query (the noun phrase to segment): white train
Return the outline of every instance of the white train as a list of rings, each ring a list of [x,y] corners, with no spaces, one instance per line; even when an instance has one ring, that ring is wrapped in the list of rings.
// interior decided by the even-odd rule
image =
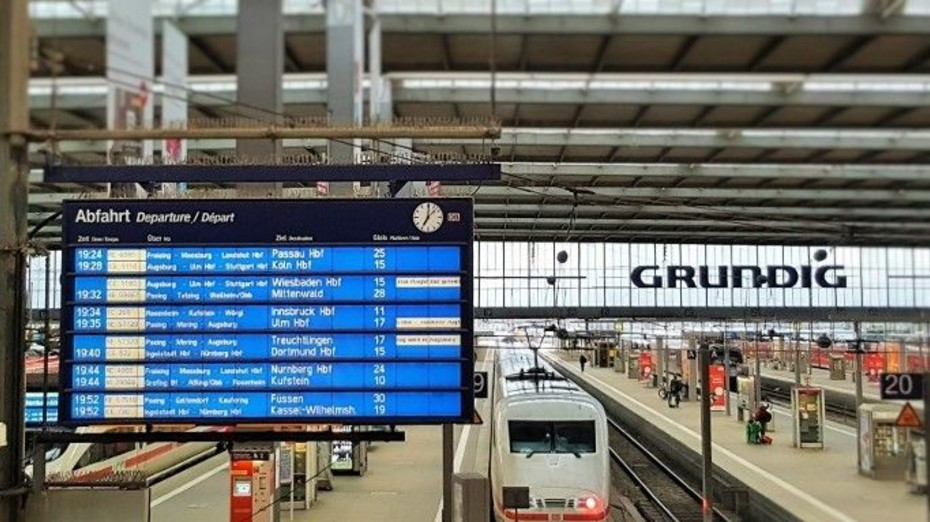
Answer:
[[[149,481],[170,473],[200,459],[210,456],[218,451],[217,442],[193,442],[185,443],[163,442],[144,444],[129,442],[112,442],[108,443],[71,443],[53,447],[46,452],[46,477],[49,482],[92,483],[111,479],[117,472],[138,471]],[[78,428],[78,433],[114,433],[140,431],[140,426],[96,426]],[[182,428],[183,431],[212,431],[229,429],[224,427],[198,427],[194,428]],[[26,474],[32,476],[32,465],[26,467]]]
[[[610,486],[607,421],[604,409],[597,401],[542,361],[535,368],[532,353],[528,350],[509,350],[498,355],[495,371],[495,383],[493,391],[491,476],[492,500],[496,520],[503,522],[528,521],[603,521],[608,519]],[[529,486],[530,508],[517,510],[503,509],[503,486]]]

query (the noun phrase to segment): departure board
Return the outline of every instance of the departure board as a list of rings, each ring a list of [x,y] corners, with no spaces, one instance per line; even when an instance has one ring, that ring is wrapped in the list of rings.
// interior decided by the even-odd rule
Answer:
[[[57,392],[48,392],[48,398],[43,400],[43,392],[26,392],[24,413],[25,417],[25,423],[27,428],[34,428],[46,424],[56,424],[58,420],[58,411],[59,405]]]
[[[71,201],[64,203],[64,270],[59,415],[63,424],[84,425],[107,423],[179,423],[190,424],[327,422],[349,424],[402,424],[470,421],[473,415],[472,237],[473,213],[470,199],[382,200],[127,200]]]

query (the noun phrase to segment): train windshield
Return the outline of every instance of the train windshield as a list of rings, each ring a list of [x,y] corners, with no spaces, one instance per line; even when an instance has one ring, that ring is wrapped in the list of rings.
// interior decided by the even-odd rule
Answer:
[[[536,421],[509,421],[510,448],[512,453],[532,454],[541,453],[569,453],[576,454],[596,452],[595,422],[591,421],[566,421],[558,422]]]
[[[558,422],[554,423],[554,451],[557,453],[594,453],[596,449],[595,436],[595,425],[593,421],[573,421],[569,422]]]

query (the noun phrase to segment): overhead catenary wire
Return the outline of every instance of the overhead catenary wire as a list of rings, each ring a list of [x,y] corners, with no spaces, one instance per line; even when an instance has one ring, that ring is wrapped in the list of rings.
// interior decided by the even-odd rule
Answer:
[[[269,116],[268,123],[281,125],[286,128],[305,119],[284,112],[234,100],[212,93],[199,91],[189,86],[165,81],[159,78],[140,74],[113,66],[100,67],[88,61],[83,61],[84,65],[86,71],[103,73],[111,71],[138,79],[184,91],[189,96],[180,96],[163,92],[163,97],[187,101],[191,105],[199,109],[216,110],[231,114],[235,117],[262,121],[254,115],[244,113],[243,110],[254,111]],[[197,96],[203,97],[226,103],[229,107],[216,107],[196,102],[193,98]],[[109,83],[137,90],[138,85],[132,82],[121,80],[117,78],[107,78]],[[417,162],[417,158],[398,155],[392,152],[378,151],[389,156],[408,162]],[[374,141],[378,141],[396,147],[409,149],[413,152],[427,154],[413,148],[376,138],[370,138]],[[367,146],[337,139],[331,139],[337,142],[346,144],[361,150],[374,150]],[[71,59],[72,63],[82,61]],[[422,163],[431,163],[425,159]],[[319,123],[326,123],[322,118]],[[283,119],[283,123],[278,120]]]

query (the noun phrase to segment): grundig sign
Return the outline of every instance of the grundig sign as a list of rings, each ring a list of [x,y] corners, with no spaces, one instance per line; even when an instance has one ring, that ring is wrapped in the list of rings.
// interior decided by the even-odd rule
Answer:
[[[630,277],[634,286],[640,288],[677,288],[681,282],[686,288],[743,288],[744,275],[749,276],[752,288],[790,288],[794,287],[811,288],[815,285],[822,288],[847,288],[847,277],[839,274],[845,267],[841,265],[827,265],[816,267],[805,265],[798,267],[783,265],[771,265],[764,267],[749,265],[719,266],[711,267],[706,265],[694,266],[670,265],[666,267],[663,278],[657,265],[636,266],[632,271]]]

